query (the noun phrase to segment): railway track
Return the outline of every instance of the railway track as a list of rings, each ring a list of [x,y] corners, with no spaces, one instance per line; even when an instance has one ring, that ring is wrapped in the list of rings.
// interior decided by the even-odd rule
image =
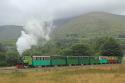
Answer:
[[[36,71],[44,71],[42,72],[47,71],[54,71],[52,70],[57,71],[55,70],[60,71],[66,69],[86,69],[84,70],[88,69],[92,69],[103,70],[107,70],[118,69],[121,64],[104,64],[100,65],[83,65],[69,66],[61,66],[47,67],[43,67],[31,68],[17,69],[15,66],[11,67],[4,67],[0,68],[0,72],[13,72],[18,71],[23,72]]]

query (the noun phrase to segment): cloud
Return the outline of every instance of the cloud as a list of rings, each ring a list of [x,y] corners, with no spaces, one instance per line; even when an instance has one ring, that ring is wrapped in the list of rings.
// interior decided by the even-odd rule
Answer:
[[[125,0],[0,0],[0,25],[9,24],[17,24],[22,25],[26,23],[29,19],[34,18],[32,17],[39,18],[44,17],[51,16],[55,19],[63,18],[68,17],[85,13],[93,11],[100,11],[111,12],[117,14],[124,15],[124,13],[121,13],[125,11]]]

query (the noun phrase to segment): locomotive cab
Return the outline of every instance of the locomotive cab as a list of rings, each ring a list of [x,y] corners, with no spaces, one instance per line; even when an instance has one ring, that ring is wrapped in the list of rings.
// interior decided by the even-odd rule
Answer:
[[[17,62],[16,67],[16,68],[21,69],[25,68],[24,67],[24,64],[21,56]]]

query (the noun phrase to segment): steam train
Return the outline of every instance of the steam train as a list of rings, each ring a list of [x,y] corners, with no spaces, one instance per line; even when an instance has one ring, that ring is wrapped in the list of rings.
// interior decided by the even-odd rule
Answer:
[[[33,67],[37,67],[52,66],[59,66],[74,65],[90,65],[105,64],[114,64],[121,63],[121,61],[120,57],[112,56],[24,56],[24,57],[20,59],[20,63],[18,65],[17,63],[17,68],[24,68],[24,66]]]

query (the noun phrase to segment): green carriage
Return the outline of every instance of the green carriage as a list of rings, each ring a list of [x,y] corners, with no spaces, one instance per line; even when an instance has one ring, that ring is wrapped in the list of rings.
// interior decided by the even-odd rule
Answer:
[[[91,64],[99,64],[99,60],[98,56],[89,56],[90,65]]]
[[[77,56],[67,56],[67,65],[75,65],[79,64],[79,57]]]
[[[99,63],[102,64],[108,64],[109,63],[108,58],[108,56],[99,56]]]
[[[89,56],[79,56],[79,64],[87,65],[90,64]]]
[[[50,64],[50,60],[51,62],[50,57],[51,56],[24,56],[23,59],[24,64],[27,66],[37,67],[38,66],[49,66]]]
[[[64,56],[51,56],[51,64],[52,66],[57,65],[66,65],[66,57]]]
[[[50,56],[32,56],[32,66],[36,67],[37,66],[49,66],[50,64],[50,60],[51,62]]]

